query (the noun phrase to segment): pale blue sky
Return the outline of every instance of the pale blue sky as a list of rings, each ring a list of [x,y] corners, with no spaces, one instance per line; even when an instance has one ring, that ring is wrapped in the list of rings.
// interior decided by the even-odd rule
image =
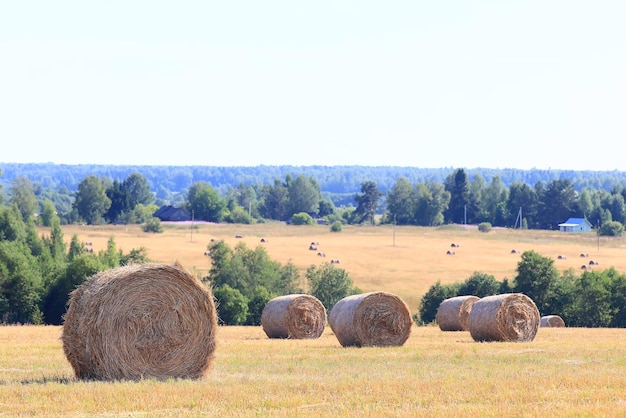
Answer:
[[[32,162],[179,165],[383,165],[427,167],[544,168],[584,170],[626,170],[626,2],[622,1],[316,1],[72,1],[0,1],[0,162]]]

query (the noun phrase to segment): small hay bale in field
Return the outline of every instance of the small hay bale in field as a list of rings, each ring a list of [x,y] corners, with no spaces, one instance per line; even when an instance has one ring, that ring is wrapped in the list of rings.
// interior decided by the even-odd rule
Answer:
[[[533,300],[521,293],[508,293],[481,298],[473,304],[469,317],[469,330],[473,339],[478,341],[530,342],[535,338],[540,322],[539,312]]]
[[[412,322],[410,311],[406,303],[398,296],[385,292],[370,292],[362,294],[354,295],[343,298],[334,305],[329,314],[329,325],[342,346],[402,346],[410,336]]]
[[[212,362],[216,342],[217,318],[213,297],[210,290],[178,264],[173,265],[150,263],[112,269],[95,274],[70,294],[69,305],[64,320],[62,335],[64,353],[73,368],[77,378],[92,380],[137,380],[143,378],[201,378]]]
[[[449,298],[441,302],[436,313],[436,320],[439,326],[442,331],[468,331],[468,317],[474,303],[480,299],[477,296],[470,295]]]
[[[267,303],[262,312],[261,321],[262,327],[268,338],[314,339],[320,337],[325,329],[326,321],[326,310],[323,304],[314,296],[303,294],[292,294],[274,298]]]
[[[540,327],[565,327],[565,323],[564,321],[560,316],[556,315],[545,315],[547,316],[542,316],[540,319]]]

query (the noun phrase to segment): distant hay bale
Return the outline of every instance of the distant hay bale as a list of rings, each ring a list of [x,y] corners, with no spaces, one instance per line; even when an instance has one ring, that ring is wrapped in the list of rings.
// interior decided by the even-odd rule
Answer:
[[[153,263],[115,268],[95,274],[70,294],[69,305],[64,320],[62,335],[64,353],[73,368],[77,378],[92,380],[137,380],[143,378],[201,378],[212,362],[216,342],[217,318],[213,297],[210,290],[178,264],[170,265]]]
[[[261,318],[262,327],[264,331],[269,338],[312,339],[318,338],[322,335],[326,324],[326,310],[323,304],[314,296],[303,294],[292,294],[274,298],[267,303],[263,310]]]
[[[410,311],[406,303],[398,296],[385,292],[370,292],[367,293],[349,296],[342,299],[334,305],[329,314],[329,325],[342,346],[355,346],[359,347],[368,346],[402,346],[410,336],[412,321]]]
[[[441,302],[436,313],[436,320],[439,326],[442,331],[467,331],[469,314],[474,303],[480,299],[476,296],[470,295],[449,298]]]
[[[540,319],[540,327],[565,327],[565,323],[564,321],[560,316],[556,315],[545,315],[547,316],[542,316]]]
[[[473,339],[479,341],[529,342],[534,339],[538,330],[540,322],[539,312],[534,302],[527,296],[521,293],[508,293],[481,298],[473,304],[468,320],[469,330]]]

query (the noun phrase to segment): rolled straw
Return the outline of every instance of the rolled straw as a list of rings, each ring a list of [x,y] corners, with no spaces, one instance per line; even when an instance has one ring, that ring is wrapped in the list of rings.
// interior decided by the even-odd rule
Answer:
[[[208,288],[179,265],[145,264],[107,270],[94,275],[71,293],[62,331],[62,338],[64,352],[78,379],[114,380],[150,378],[201,378],[209,366],[215,349],[216,313],[212,294]]]

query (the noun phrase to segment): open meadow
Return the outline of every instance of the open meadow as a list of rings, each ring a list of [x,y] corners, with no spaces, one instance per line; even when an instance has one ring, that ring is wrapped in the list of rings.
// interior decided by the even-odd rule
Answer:
[[[219,327],[215,357],[205,377],[199,380],[152,380],[112,382],[78,381],[74,379],[71,367],[64,357],[60,338],[61,326],[2,326],[0,330],[0,416],[229,416],[244,417],[267,416],[348,416],[363,417],[450,416],[511,417],[534,416],[624,416],[626,412],[626,329],[540,328],[534,341],[526,343],[475,343],[467,332],[442,332],[436,327],[413,327],[408,341],[401,347],[342,348],[328,328],[320,338],[311,340],[269,340],[260,327]]]
[[[267,338],[261,327],[218,327],[215,356],[206,375],[200,380],[177,379],[106,382],[76,380],[62,349],[60,326],[0,326],[0,415],[9,416],[289,416],[617,416],[626,414],[626,329],[540,328],[533,342],[475,343],[468,332],[441,332],[437,326],[413,327],[408,341],[401,347],[343,348],[328,326],[320,338],[307,340],[279,340]],[[95,252],[104,249],[111,235],[124,252],[144,246],[153,262],[178,262],[203,277],[211,264],[204,252],[211,239],[224,239],[231,247],[242,240],[251,248],[263,244],[272,258],[282,262],[291,261],[300,268],[336,259],[363,291],[382,290],[398,294],[416,312],[421,296],[437,279],[445,283],[464,280],[476,270],[492,274],[498,279],[513,278],[519,257],[510,250],[533,250],[556,259],[557,267],[578,269],[592,258],[604,266],[626,271],[624,240],[541,231],[497,230],[487,234],[463,227],[426,228],[348,227],[341,233],[330,233],[327,227],[291,227],[277,224],[251,225],[199,225],[195,228],[167,226],[163,234],[145,234],[136,226],[69,226],[64,229],[68,242],[75,233],[83,241],[91,241]],[[318,252],[307,249],[312,241],[319,242]],[[453,255],[446,255],[453,242],[458,244]],[[589,258],[580,258],[580,253],[589,253]]]

